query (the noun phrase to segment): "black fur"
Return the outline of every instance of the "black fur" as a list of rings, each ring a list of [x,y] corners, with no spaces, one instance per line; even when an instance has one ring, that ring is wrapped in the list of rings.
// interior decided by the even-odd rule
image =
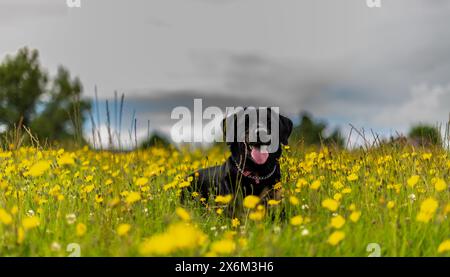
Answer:
[[[260,165],[254,162],[250,156],[250,151],[249,144],[255,145],[259,146],[260,142],[253,143],[245,142],[234,142],[228,143],[231,151],[231,156],[227,159],[225,163],[219,166],[202,169],[191,175],[194,179],[190,188],[190,192],[195,191],[199,193],[207,199],[211,195],[226,195],[230,194],[237,195],[244,197],[248,195],[257,195],[263,198],[275,198],[273,187],[281,178],[279,163],[279,159],[282,152],[281,144],[287,145],[289,137],[292,131],[292,121],[284,116],[279,115],[279,140],[280,144],[277,151],[269,154],[269,158],[264,164]],[[258,182],[251,178],[243,175],[238,169],[236,163],[254,176],[267,176],[274,172],[271,176]],[[242,124],[245,122],[238,121],[236,117],[234,119],[237,124]],[[266,127],[270,131],[270,118]],[[246,130],[248,136],[248,124],[246,124]],[[227,130],[224,127],[224,136]]]

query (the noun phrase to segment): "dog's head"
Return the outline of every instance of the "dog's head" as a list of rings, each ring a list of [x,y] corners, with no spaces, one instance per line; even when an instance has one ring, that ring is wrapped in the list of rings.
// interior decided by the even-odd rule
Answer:
[[[268,166],[272,167],[280,156],[282,150],[281,145],[287,145],[289,136],[291,135],[293,125],[290,119],[279,114],[278,109],[272,108],[243,108],[232,111],[223,121],[223,132],[225,141],[230,145],[231,153],[236,162],[240,163],[245,160],[246,166],[253,168],[258,168]]]

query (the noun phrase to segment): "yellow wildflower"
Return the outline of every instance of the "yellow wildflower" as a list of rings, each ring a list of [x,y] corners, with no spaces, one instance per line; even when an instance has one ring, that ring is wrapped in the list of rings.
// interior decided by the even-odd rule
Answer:
[[[326,199],[322,201],[322,207],[326,208],[331,211],[333,212],[337,210],[339,205],[339,204],[336,200],[332,199]]]
[[[353,211],[350,216],[350,220],[353,222],[357,222],[359,219],[361,215],[361,211]]]
[[[31,166],[28,172],[27,171],[27,175],[29,175],[33,177],[37,177],[42,176],[49,168],[50,170],[50,163],[47,161],[40,161]]]
[[[300,201],[299,200],[296,196],[290,196],[289,200],[291,204],[295,206],[299,205]]]
[[[238,218],[233,218],[232,221],[232,226],[233,228],[237,228],[240,224],[240,222]]]
[[[334,231],[329,237],[327,242],[332,245],[335,246],[341,242],[345,237],[345,233],[341,231]]]
[[[225,239],[218,241],[214,242],[211,246],[211,251],[215,253],[222,254],[230,254],[234,252],[236,248],[236,246],[235,242],[229,239]]]
[[[439,245],[438,249],[438,253],[443,253],[449,251],[450,251],[450,240],[446,240],[444,241]]]
[[[347,180],[350,181],[355,181],[359,179],[358,175],[357,175],[354,173],[350,174],[348,177],[347,175]]]
[[[87,230],[87,229],[86,225],[82,223],[78,223],[76,227],[76,234],[79,238],[80,237],[84,236]]]
[[[268,201],[268,205],[271,206],[277,206],[281,201],[282,200],[277,200],[271,199]]]
[[[224,204],[228,204],[232,199],[233,197],[230,193],[229,195],[225,195],[225,196],[220,195],[216,196],[215,201],[217,203]]]
[[[392,201],[388,201],[387,206],[388,209],[390,209],[394,208],[395,204],[395,202],[391,200]]]
[[[32,229],[40,225],[40,221],[37,217],[33,216],[32,217],[28,217],[23,219],[22,221],[22,225],[25,230]]]
[[[5,210],[1,208],[0,209],[0,222],[6,225],[8,225],[12,223],[12,218],[10,214]]]
[[[260,202],[260,198],[254,195],[250,195],[246,196],[243,203],[245,208],[251,209],[255,208],[256,205]]]
[[[434,214],[438,207],[438,203],[435,199],[431,198],[427,198],[427,199],[423,201],[421,205],[420,210],[416,218],[418,220],[417,221],[426,223],[430,221],[434,215]]]
[[[141,196],[140,193],[136,192],[130,192],[127,196],[125,202],[129,204],[132,204],[136,202],[141,200]]]
[[[316,180],[310,185],[310,189],[314,190],[318,190],[319,189],[321,185],[321,181],[320,180]]]
[[[417,184],[420,178],[420,176],[418,175],[414,175],[408,179],[407,182],[408,186],[413,187]]]
[[[176,213],[180,219],[182,219],[184,221],[190,221],[191,218],[190,215],[184,208],[179,207],[177,208],[176,209]]]
[[[257,211],[252,212],[249,214],[249,218],[254,221],[259,221],[263,219],[264,215],[264,211],[259,210]]]
[[[127,235],[131,228],[131,225],[129,224],[120,224],[117,228],[117,233],[119,236],[123,236]]]
[[[345,219],[340,215],[338,215],[334,217],[331,220],[331,226],[334,228],[338,229],[342,228],[345,223]]]
[[[294,226],[298,226],[302,224],[303,222],[303,217],[299,215],[295,216],[290,219],[290,224]]]
[[[136,185],[139,186],[143,186],[147,184],[149,180],[149,179],[145,177],[140,177],[142,178],[138,178],[136,181]]]
[[[446,190],[447,188],[447,183],[442,179],[437,179],[434,185],[436,190],[436,191],[440,192]]]
[[[58,158],[57,162],[59,166],[70,165],[71,165],[75,164],[75,160],[73,158],[69,153],[65,153],[59,158]]]

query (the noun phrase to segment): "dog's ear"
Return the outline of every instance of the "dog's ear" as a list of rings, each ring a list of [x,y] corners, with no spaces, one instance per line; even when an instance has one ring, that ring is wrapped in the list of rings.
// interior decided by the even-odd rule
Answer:
[[[285,116],[279,115],[279,123],[280,143],[287,146],[289,137],[291,135],[293,127],[293,124],[291,120]]]

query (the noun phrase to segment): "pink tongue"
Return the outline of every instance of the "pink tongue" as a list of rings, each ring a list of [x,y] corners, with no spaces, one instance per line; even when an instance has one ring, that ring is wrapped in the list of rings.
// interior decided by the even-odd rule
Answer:
[[[267,160],[269,156],[269,153],[265,151],[261,152],[260,149],[253,148],[251,151],[251,156],[255,163],[260,164],[260,165],[265,163]]]

